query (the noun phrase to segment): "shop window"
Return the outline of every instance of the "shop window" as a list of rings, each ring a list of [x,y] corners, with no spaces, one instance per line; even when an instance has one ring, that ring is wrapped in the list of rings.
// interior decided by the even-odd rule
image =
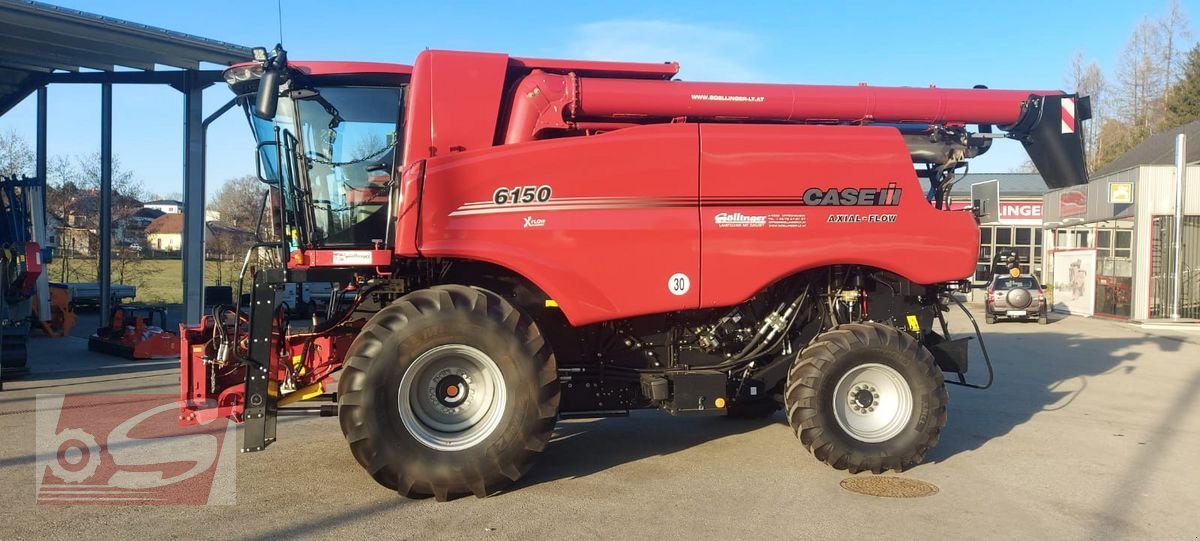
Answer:
[[[1043,230],[1039,228],[1034,229],[1035,240],[1035,244],[1040,247],[1043,243]]]
[[[1032,238],[1032,232],[1031,228],[1025,227],[1017,227],[1015,230],[1016,244],[1021,245],[1030,245]]]
[[[1115,240],[1113,253],[1114,257],[1128,259],[1132,258],[1132,252],[1131,248],[1132,244],[1132,231],[1126,230],[1120,230],[1115,232]]]
[[[981,282],[988,281],[992,278],[989,274],[990,265],[988,264],[978,263],[975,274],[975,281]]]
[[[980,236],[981,238],[980,243],[986,245],[990,245],[992,241],[992,227],[986,226],[980,227]]]
[[[1009,227],[996,227],[995,230],[996,245],[1010,245],[1012,242],[1012,229]]]

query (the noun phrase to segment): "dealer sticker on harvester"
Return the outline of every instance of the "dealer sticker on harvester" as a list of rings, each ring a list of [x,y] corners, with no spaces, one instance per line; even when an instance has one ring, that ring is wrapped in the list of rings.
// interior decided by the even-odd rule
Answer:
[[[739,212],[723,212],[715,215],[713,219],[714,224],[719,228],[801,228],[807,225],[805,214],[781,214],[777,213],[756,215],[749,215]]]

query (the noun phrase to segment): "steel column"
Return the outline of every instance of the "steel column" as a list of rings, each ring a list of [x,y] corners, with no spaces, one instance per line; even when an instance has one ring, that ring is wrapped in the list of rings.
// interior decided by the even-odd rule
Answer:
[[[47,229],[45,209],[45,199],[47,180],[47,165],[48,155],[47,134],[48,130],[47,113],[48,90],[45,85],[37,89],[36,116],[36,159],[35,174],[42,188],[38,192],[41,203],[30,207],[33,229],[33,239],[43,250],[47,247],[49,235]],[[48,282],[49,268],[44,266],[43,271],[37,280],[36,291],[38,298],[38,315],[43,320],[51,320]]]
[[[1181,133],[1176,136],[1175,157],[1175,201],[1173,247],[1173,290],[1170,316],[1172,320],[1180,319],[1181,294],[1183,285],[1182,276],[1182,244],[1184,209],[1184,186],[1186,175],[1186,135]]]
[[[183,259],[184,323],[191,325],[198,324],[203,311],[205,202],[204,159],[203,90],[207,85],[198,81],[194,72],[189,71],[182,90],[184,94],[184,222],[182,255]]]
[[[98,224],[100,245],[98,279],[100,290],[100,322],[102,327],[108,326],[111,308],[111,257],[112,207],[112,83],[106,82],[101,84],[101,164],[100,187],[100,219]]]

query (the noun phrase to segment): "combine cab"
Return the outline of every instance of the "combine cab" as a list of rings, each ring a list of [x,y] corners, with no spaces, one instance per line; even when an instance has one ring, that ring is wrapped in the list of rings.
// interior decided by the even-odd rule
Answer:
[[[260,174],[270,194],[255,259],[249,305],[219,308],[203,325],[182,330],[184,422],[224,416],[246,421],[244,451],[260,451],[274,441],[279,414],[337,414],[353,455],[377,482],[406,496],[487,495],[522,477],[545,446],[560,414],[591,415],[657,407],[679,416],[765,416],[783,409],[801,444],[834,469],[879,472],[912,468],[936,444],[947,419],[947,383],[968,385],[967,336],[952,336],[942,316],[976,267],[979,233],[974,212],[950,210],[949,192],[970,159],[985,153],[1000,136],[1020,140],[1050,187],[1086,182],[1080,132],[1088,100],[1058,91],[700,83],[673,80],[679,65],[529,59],[498,54],[424,51],[413,66],[347,62],[290,62],[279,48],[225,72],[257,135]],[[280,297],[286,283],[334,282],[326,312],[310,328],[290,327]],[[337,395],[322,392],[336,375]]]

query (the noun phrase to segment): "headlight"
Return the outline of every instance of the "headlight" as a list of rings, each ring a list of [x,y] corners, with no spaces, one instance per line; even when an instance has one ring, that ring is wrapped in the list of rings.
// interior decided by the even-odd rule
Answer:
[[[250,65],[238,66],[227,69],[223,74],[227,84],[233,85],[237,83],[260,78],[264,68],[259,64]]]

